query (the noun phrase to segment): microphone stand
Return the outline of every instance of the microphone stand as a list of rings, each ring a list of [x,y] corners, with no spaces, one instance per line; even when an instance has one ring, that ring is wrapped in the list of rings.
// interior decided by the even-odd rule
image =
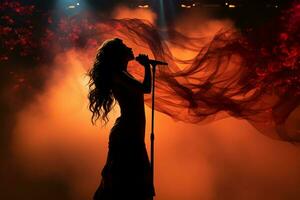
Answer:
[[[151,177],[153,188],[154,186],[154,115],[155,97],[155,79],[156,65],[157,65],[156,63],[152,63],[152,82],[152,106],[151,123],[151,128],[150,139],[151,143],[150,158],[150,166],[152,178]],[[155,198],[152,196],[151,200],[152,198],[152,200]]]

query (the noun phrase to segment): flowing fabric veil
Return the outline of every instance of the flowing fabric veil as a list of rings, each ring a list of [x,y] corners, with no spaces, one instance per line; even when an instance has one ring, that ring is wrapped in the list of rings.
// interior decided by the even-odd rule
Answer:
[[[135,19],[109,20],[101,24],[102,37],[109,37],[113,34],[121,38],[140,51],[146,51],[156,59],[165,61],[169,63],[168,67],[159,67],[157,72],[156,93],[156,110],[165,113],[174,119],[192,123],[204,123],[230,116],[247,120],[263,133],[271,137],[292,142],[300,141],[299,131],[287,129],[285,123],[291,113],[298,109],[300,98],[300,73],[299,58],[300,48],[299,44],[300,38],[300,4],[295,4],[275,20],[260,28],[243,30],[238,30],[229,28],[218,31],[210,40],[205,42],[202,37],[189,37],[169,28],[163,31],[146,21]],[[170,46],[194,52],[196,56],[188,60],[180,60],[173,56]],[[142,72],[138,68],[132,68],[138,77]],[[149,96],[146,100],[147,105],[151,106]]]

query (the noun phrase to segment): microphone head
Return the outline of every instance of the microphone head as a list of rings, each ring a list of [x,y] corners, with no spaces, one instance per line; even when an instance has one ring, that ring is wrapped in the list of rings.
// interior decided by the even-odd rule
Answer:
[[[153,60],[149,60],[150,64],[161,65],[168,65],[168,63],[161,61]]]
[[[149,60],[148,56],[141,54],[139,54],[139,55],[135,57],[135,60],[139,62],[146,62],[152,65],[168,65],[168,63],[161,61],[150,59]]]

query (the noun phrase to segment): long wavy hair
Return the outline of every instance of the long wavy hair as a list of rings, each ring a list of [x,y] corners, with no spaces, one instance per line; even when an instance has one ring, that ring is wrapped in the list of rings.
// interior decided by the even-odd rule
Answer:
[[[119,67],[120,63],[118,63],[119,59],[124,53],[121,48],[122,40],[118,38],[115,38],[110,40],[106,40],[100,47],[97,52],[95,60],[92,68],[88,71],[87,75],[89,76],[89,83],[88,81],[89,91],[88,95],[89,103],[89,109],[92,113],[91,121],[94,125],[99,118],[106,123],[108,122],[108,115],[110,111],[111,111],[115,104],[115,100],[114,96],[112,92],[112,80],[113,70]]]

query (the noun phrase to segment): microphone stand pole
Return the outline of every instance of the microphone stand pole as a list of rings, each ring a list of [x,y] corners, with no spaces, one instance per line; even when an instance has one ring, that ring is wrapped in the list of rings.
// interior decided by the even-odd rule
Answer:
[[[151,124],[151,129],[150,138],[151,142],[150,159],[150,164],[152,179],[151,178],[153,187],[154,187],[154,115],[155,97],[155,80],[156,64],[152,64],[152,114],[151,119],[152,117]],[[152,196],[151,200],[152,198],[152,200],[155,198]]]

